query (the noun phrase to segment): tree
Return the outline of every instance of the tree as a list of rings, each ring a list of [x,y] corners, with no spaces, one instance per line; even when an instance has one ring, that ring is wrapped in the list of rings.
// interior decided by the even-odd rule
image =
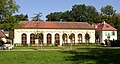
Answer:
[[[63,12],[57,12],[51,13],[46,16],[48,22],[49,21],[63,21],[61,22],[66,21],[73,21],[72,15],[71,11],[67,11]]]
[[[69,21],[67,22],[71,21],[75,21],[74,20],[72,16],[72,12],[68,10],[68,11],[63,12],[61,16],[62,21]]]
[[[41,21],[40,17],[43,16],[40,14],[43,14],[39,12],[37,15],[36,13],[34,17],[32,17],[32,21]]]
[[[114,9],[111,5],[107,5],[107,6],[101,8],[101,13],[106,16],[110,16],[115,14],[116,10],[114,10]]]
[[[8,30],[6,31],[12,30],[16,27],[18,22],[14,16],[12,15],[18,11],[19,7],[15,2],[14,0],[1,0],[0,3],[0,25],[1,23],[0,28],[1,29]]]
[[[87,6],[84,4],[82,5],[74,5],[72,8],[72,10],[68,10],[64,12],[57,12],[51,13],[46,16],[48,22],[49,21],[68,21],[66,22],[71,21],[82,22],[86,22],[93,23],[93,22],[97,23],[99,18],[99,13],[97,12],[95,7],[91,6]]]
[[[75,21],[82,22],[89,22],[98,21],[96,19],[99,14],[98,13],[96,10],[96,8],[92,6],[87,6],[84,4],[82,5],[76,5],[72,6],[72,14]],[[96,17],[95,18],[95,16],[96,16]]]
[[[15,15],[16,19],[16,20],[21,21],[28,21],[28,15],[26,14],[27,15],[21,14],[17,15]]]
[[[63,12],[53,12],[55,13],[51,13],[46,16],[48,22],[49,21],[61,21],[62,17],[61,19],[62,13]]]

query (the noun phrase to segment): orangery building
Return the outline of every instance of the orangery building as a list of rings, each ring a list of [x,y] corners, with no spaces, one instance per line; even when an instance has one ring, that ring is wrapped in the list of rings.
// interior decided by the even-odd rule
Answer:
[[[61,45],[59,46],[66,44],[72,43],[74,44],[85,43],[89,42],[87,43],[95,43],[95,28],[90,25],[89,23],[85,22],[59,22],[55,21],[57,22],[47,21],[22,21],[18,24],[21,24],[15,29],[14,30],[14,44],[19,45],[27,45],[31,46],[40,45]],[[43,39],[36,39],[36,34],[41,34],[41,38]]]

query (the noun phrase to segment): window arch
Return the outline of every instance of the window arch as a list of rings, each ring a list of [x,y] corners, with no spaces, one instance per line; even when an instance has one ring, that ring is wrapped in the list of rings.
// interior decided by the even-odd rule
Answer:
[[[78,42],[81,43],[82,43],[82,34],[78,34]]]
[[[41,44],[41,41],[43,45],[43,35],[44,37],[43,33],[40,33],[39,36],[41,39],[39,39],[39,44]]]
[[[20,41],[22,41],[22,45],[27,45],[27,36],[24,32],[21,36],[22,40]]]
[[[50,33],[48,34],[47,35],[47,44],[50,45],[52,41],[52,37]]]
[[[73,33],[69,35],[69,40],[70,38],[71,42],[75,44],[75,34]]]
[[[67,34],[65,32],[62,36],[62,40],[63,38],[64,43],[68,43],[67,36]]]
[[[85,35],[85,39],[86,43],[89,43],[90,37],[90,36],[87,32]]]
[[[33,34],[30,34],[30,45],[35,45],[35,34],[31,33]]]
[[[56,45],[60,45],[60,37],[58,33],[56,34],[55,35],[55,43]]]

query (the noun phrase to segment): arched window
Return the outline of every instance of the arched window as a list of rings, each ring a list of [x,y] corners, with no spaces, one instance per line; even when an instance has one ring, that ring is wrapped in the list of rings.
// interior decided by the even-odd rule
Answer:
[[[47,34],[47,44],[50,45],[52,41],[52,39],[51,34]]]
[[[22,45],[27,45],[27,36],[24,32],[21,37],[22,38],[21,42],[22,40]]]
[[[67,36],[68,35],[64,33],[62,36],[62,40],[63,38],[64,43],[68,43]]]
[[[90,37],[90,36],[87,32],[85,35],[85,39],[86,43],[89,43]]]
[[[78,34],[78,42],[81,43],[82,43],[82,34]]]
[[[75,33],[74,35],[73,33],[69,35],[69,39],[71,40],[72,41],[70,42],[75,44]]]
[[[44,37],[43,33],[40,33],[39,36],[39,44],[41,44],[42,43],[43,45],[43,35]]]
[[[59,34],[55,34],[55,45],[60,45],[60,38]]]
[[[30,34],[30,45],[35,45],[35,34],[31,33],[33,34]]]

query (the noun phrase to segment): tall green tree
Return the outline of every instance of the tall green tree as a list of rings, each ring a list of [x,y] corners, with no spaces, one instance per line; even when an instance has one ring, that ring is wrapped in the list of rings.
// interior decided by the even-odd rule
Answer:
[[[66,11],[64,12],[55,12],[51,13],[46,16],[48,22],[49,21],[73,21],[74,19],[73,20],[71,11]]]
[[[61,19],[62,13],[63,12],[53,12],[55,13],[51,13],[46,16],[48,22],[49,21],[61,21],[62,17]]]
[[[113,6],[109,5],[106,6],[101,8],[101,13],[106,16],[110,16],[115,14],[116,11]]]
[[[15,20],[22,21],[28,21],[28,15],[26,14],[27,15],[21,14],[13,16],[17,19]]]
[[[75,21],[82,22],[93,22],[97,21],[97,16],[99,15],[95,7],[91,6],[87,6],[84,4],[80,5],[75,5],[72,7],[72,11],[73,19],[74,17]],[[96,16],[96,17],[95,18],[95,16]]]
[[[89,22],[90,23],[97,22],[99,18],[99,13],[97,12],[95,7],[91,6],[87,6],[84,4],[80,5],[76,5],[72,6],[72,10],[70,10],[63,12],[57,12],[51,13],[46,16],[47,20],[52,21],[70,21],[83,22]]]
[[[0,0],[0,29],[8,30],[12,30],[17,26],[17,22],[18,22],[14,16],[12,15],[18,11],[19,7],[15,2],[14,0]]]
[[[67,22],[71,21],[74,21],[74,18],[72,16],[72,12],[68,10],[64,12],[63,12],[61,16],[62,21],[69,21]]]

